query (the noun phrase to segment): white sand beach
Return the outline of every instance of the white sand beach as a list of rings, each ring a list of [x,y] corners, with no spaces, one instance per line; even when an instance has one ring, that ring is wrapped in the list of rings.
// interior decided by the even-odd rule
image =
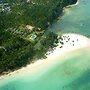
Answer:
[[[47,54],[48,54],[46,59],[41,60],[37,60],[36,62],[29,65],[27,65],[27,66],[15,71],[10,73],[6,75],[2,75],[0,78],[1,79],[11,76],[15,75],[16,74],[28,72],[30,72],[34,69],[32,68],[37,68],[42,65],[43,67],[43,65],[51,62],[51,60],[52,60],[54,64],[54,59],[57,58],[59,58],[63,55],[67,55],[68,52],[72,52],[72,51],[76,50],[90,46],[90,39],[84,36],[76,34],[68,33],[70,34],[65,34],[62,36],[63,40],[63,44],[62,46],[59,42],[58,45],[54,50],[55,51],[47,52]]]

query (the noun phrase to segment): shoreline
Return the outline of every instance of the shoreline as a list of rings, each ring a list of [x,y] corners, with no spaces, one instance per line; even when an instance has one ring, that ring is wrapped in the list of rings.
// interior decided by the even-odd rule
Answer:
[[[18,73],[22,73],[22,70],[23,72],[25,68],[25,70],[29,68],[29,67],[32,68],[37,65],[42,64],[45,60],[38,60],[34,62],[29,64],[26,66],[14,71],[10,72],[7,73],[0,76],[0,80],[5,79],[3,78],[8,77]],[[58,49],[60,46],[57,46],[55,50],[52,52],[53,51],[50,52],[46,52],[51,54],[48,54],[46,59],[49,58],[50,58],[56,53],[57,55]],[[67,53],[67,52],[71,52],[78,49],[85,48],[83,47],[79,47],[77,48],[78,47],[74,48],[70,50],[71,49],[64,51],[62,51],[61,55]],[[78,5],[80,0],[77,0],[77,2],[75,4],[69,5],[63,8],[63,11],[65,11],[65,9]],[[66,35],[68,34],[63,34]],[[81,35],[80,34],[80,36],[81,36]],[[47,62],[48,61],[46,61],[46,62]]]
[[[63,12],[65,12],[66,9],[73,7],[79,4],[80,0],[77,0],[77,2],[75,4],[69,5],[63,8]]]
[[[36,68],[41,65],[46,64],[50,62],[52,62],[50,61],[57,58],[61,58],[62,55],[67,55],[67,53],[78,50],[79,49],[80,49],[90,46],[90,39],[84,36],[76,34],[68,33],[70,34],[63,34],[62,38],[63,36],[63,43],[64,41],[63,47],[59,42],[58,45],[54,50],[53,52],[51,51],[52,52],[47,52],[47,54],[48,54],[46,59],[41,60],[37,60],[36,62],[29,64],[25,67],[22,67],[22,68],[9,73],[9,74],[2,75],[0,76],[0,80],[2,80],[8,77],[20,74],[21,73],[30,72],[34,71],[31,69]],[[53,62],[54,64],[55,59]],[[62,60],[61,61],[62,63]]]
[[[78,1],[74,4],[66,6],[66,8],[67,8],[78,5],[80,1],[81,0],[76,0]]]

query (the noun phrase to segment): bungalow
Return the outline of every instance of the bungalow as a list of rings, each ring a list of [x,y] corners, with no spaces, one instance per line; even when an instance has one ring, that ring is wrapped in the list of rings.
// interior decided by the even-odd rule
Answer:
[[[30,25],[26,25],[26,29],[30,30],[31,31],[32,31],[34,27]]]

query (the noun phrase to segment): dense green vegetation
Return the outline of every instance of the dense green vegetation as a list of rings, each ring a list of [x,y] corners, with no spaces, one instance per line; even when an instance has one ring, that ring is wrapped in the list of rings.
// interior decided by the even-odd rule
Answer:
[[[45,53],[48,51],[52,51],[55,46],[56,48],[58,41],[58,35],[52,32],[49,32],[47,35],[40,40],[40,44],[38,48],[36,50],[35,56],[37,59],[46,58]]]
[[[8,28],[17,26],[22,24],[26,25],[29,24],[33,26],[42,27],[40,28],[45,28],[50,24],[59,16],[62,11],[63,7],[73,2],[70,1],[77,1],[75,0],[30,0],[29,4],[28,2],[27,4],[26,0],[4,0],[4,2],[9,2],[9,4],[11,8],[11,12],[9,13],[4,13],[0,14],[0,27],[3,28]]]
[[[4,48],[0,48],[0,52],[3,52],[1,53],[0,54],[3,54],[1,55],[0,56],[0,72],[11,70],[15,69],[16,68],[20,67],[27,64],[29,61],[30,60],[31,60],[34,53],[33,50],[32,45],[34,45],[30,43],[30,42],[23,39],[15,35],[12,35],[8,32],[4,32],[0,33],[0,38],[1,44],[3,47]],[[5,38],[4,36],[3,38],[3,34],[5,34]],[[4,40],[2,39],[4,38]]]
[[[51,50],[57,44],[54,44],[58,42],[57,35],[51,32],[47,35],[46,34],[46,38],[42,38],[44,39],[40,41],[41,44],[39,48],[37,49],[34,47],[39,40],[43,33],[39,34],[35,40],[34,41],[30,41],[30,40],[26,38],[28,37],[24,37],[13,32],[14,30],[18,29],[17,31],[19,31],[18,26],[23,26],[23,28],[21,32],[23,31],[27,32],[26,31],[24,27],[27,25],[31,25],[35,27],[40,28],[43,30],[46,30],[47,27],[52,24],[53,21],[57,19],[57,18],[62,12],[63,7],[67,5],[72,3],[71,0],[30,0],[30,2],[26,2],[26,0],[3,0],[3,3],[9,3],[8,7],[9,6],[10,6],[11,10],[10,12],[1,12],[0,15],[0,73],[1,73],[14,70],[26,65],[27,63],[31,63],[34,60],[38,58],[44,58],[45,56],[44,54],[48,51],[46,50]],[[2,6],[6,8],[8,6]],[[77,0],[73,0],[75,1]]]
[[[4,42],[0,44],[4,47],[0,48],[0,73],[7,71],[8,71],[12,70],[17,69],[22,66],[24,66],[28,63],[30,63],[34,60],[32,59],[38,59],[43,58],[45,57],[44,53],[45,55],[46,51],[50,49],[51,48],[55,47],[56,46],[55,42],[56,43],[58,42],[57,37],[57,35],[51,32],[42,40],[41,39],[41,44],[39,48],[40,49],[36,49],[32,46],[35,44],[31,43],[33,42],[27,41],[17,36],[13,35],[12,35],[8,32],[2,32],[0,39],[0,41]],[[3,36],[3,34],[5,34],[5,39]],[[4,41],[2,41],[3,39],[4,38]],[[47,39],[47,43],[46,41]]]

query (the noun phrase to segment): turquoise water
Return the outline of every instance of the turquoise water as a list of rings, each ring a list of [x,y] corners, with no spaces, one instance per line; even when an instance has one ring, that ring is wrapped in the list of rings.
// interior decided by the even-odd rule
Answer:
[[[74,53],[69,53],[61,58],[61,59],[53,60],[55,61],[54,63],[52,59],[51,62],[37,67],[38,68],[32,68],[32,70],[27,72],[21,73],[8,77],[4,79],[0,80],[0,90],[90,90],[90,54],[90,47],[84,49],[82,49],[78,51],[72,52]],[[49,30],[53,31],[59,34],[61,33],[59,32],[70,33],[75,33],[88,36],[89,35],[90,35],[90,15],[90,10],[89,12],[90,6],[90,0],[80,0],[79,6],[78,4],[77,6],[67,9],[67,10],[60,20],[59,20],[50,27]],[[62,62],[60,61],[63,60]]]
[[[55,23],[48,29],[55,32],[59,34],[60,33],[62,32],[67,33],[75,33],[85,35],[87,36],[90,35],[90,0],[79,0],[80,2],[78,5],[68,9],[67,10],[60,20],[57,20],[59,21]]]
[[[24,72],[24,75],[18,75],[18,74],[15,76],[6,78],[6,79],[0,81],[0,90],[90,90],[90,62],[89,64],[90,60],[90,54],[89,56],[90,50],[87,48],[77,51],[72,53],[74,54],[68,53],[67,56],[62,56],[63,62],[60,61],[60,59],[56,60],[56,62],[50,66],[50,69],[49,67],[48,69],[46,64],[43,69],[41,66],[42,69],[37,71],[35,75],[33,71],[31,75],[30,72],[29,72],[25,74]],[[34,69],[36,70],[39,68]]]

